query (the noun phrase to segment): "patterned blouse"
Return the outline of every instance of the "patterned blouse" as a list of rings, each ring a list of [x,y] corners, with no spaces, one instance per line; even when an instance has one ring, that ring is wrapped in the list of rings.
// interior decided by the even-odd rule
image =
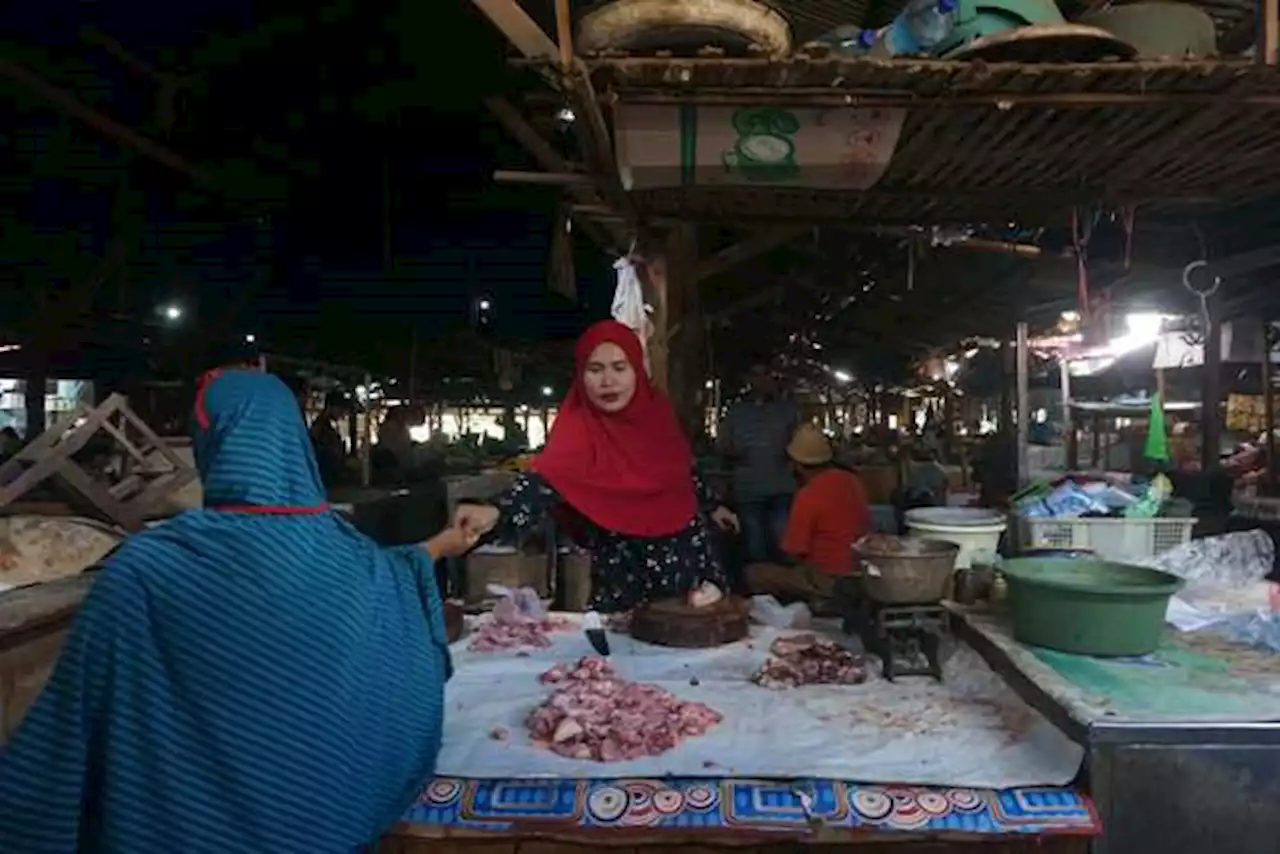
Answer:
[[[604,529],[582,518],[587,547],[592,551],[591,582],[591,608],[606,613],[626,611],[649,599],[681,595],[706,580],[723,588],[725,584],[722,565],[715,553],[708,525],[708,514],[721,504],[695,472],[693,477],[700,510],[682,531],[662,537],[638,537]],[[495,503],[501,514],[494,533],[503,540],[542,523],[550,512],[565,502],[552,486],[537,473],[523,473]]]

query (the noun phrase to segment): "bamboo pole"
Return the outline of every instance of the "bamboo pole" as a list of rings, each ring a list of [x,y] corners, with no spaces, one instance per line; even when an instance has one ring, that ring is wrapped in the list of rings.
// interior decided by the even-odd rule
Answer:
[[[757,105],[763,102],[789,107],[845,107],[971,109],[977,107],[1008,110],[1019,107],[1048,107],[1064,109],[1092,109],[1121,106],[1162,107],[1208,105],[1239,105],[1280,108],[1280,95],[1211,93],[1125,93],[1103,92],[1073,93],[1004,93],[1000,92],[927,96],[898,91],[803,87],[744,87],[729,89],[701,87],[694,91],[671,91],[660,89],[623,87],[614,91],[610,98],[626,104],[685,104],[705,106],[730,106]]]
[[[572,36],[572,21],[569,0],[556,0],[555,10],[556,18],[557,37],[561,69],[567,73],[573,68],[574,51]]]
[[[1259,6],[1262,18],[1260,29],[1262,43],[1260,52],[1263,60],[1267,65],[1276,65],[1280,51],[1280,0],[1262,0]]]
[[[577,186],[592,186],[592,180],[589,175],[578,173],[550,172],[535,172],[515,170],[495,170],[493,177],[496,182],[503,183],[515,183],[560,186],[572,187]]]
[[[0,75],[15,81],[60,111],[82,122],[107,137],[173,170],[186,175],[199,183],[212,183],[211,176],[171,149],[144,136],[135,130],[104,113],[88,106],[70,94],[48,82],[23,66],[0,57]]]

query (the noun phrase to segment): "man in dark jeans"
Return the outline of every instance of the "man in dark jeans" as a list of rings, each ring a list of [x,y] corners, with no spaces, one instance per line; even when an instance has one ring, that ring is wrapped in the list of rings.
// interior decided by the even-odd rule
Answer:
[[[754,365],[748,373],[748,397],[734,405],[720,425],[718,444],[720,451],[732,462],[734,503],[743,534],[746,562],[776,561],[780,555],[779,544],[786,527],[795,481],[785,449],[798,422],[798,411],[792,402],[779,398],[776,380],[765,365]]]

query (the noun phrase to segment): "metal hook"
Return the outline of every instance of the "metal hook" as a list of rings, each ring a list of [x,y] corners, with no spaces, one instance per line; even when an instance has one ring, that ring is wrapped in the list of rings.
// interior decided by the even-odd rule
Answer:
[[[1208,264],[1207,260],[1202,259],[1189,263],[1184,269],[1182,275],[1182,281],[1185,288],[1193,294],[1198,296],[1203,300],[1214,294],[1219,288],[1222,280],[1218,277],[1213,277],[1209,287],[1202,291],[1192,283],[1191,276],[1194,270],[1205,268]]]

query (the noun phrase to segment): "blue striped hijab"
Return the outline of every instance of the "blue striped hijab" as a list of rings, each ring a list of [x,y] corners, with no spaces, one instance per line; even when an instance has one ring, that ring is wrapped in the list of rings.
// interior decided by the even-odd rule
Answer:
[[[433,770],[440,744],[448,655],[442,611],[430,557],[418,546],[383,550],[327,509],[305,426],[292,394],[278,378],[259,372],[235,370],[216,374],[198,394],[195,451],[205,490],[205,510],[188,512],[125,542],[101,571],[75,622],[53,676],[0,758],[0,852],[7,854],[241,854],[349,854],[372,842],[405,811]]]

